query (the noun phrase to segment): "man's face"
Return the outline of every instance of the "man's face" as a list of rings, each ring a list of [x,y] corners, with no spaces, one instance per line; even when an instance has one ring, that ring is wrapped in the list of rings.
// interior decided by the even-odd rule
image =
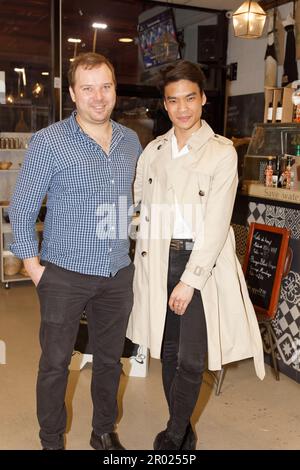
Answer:
[[[191,133],[198,129],[201,125],[200,119],[202,114],[202,107],[206,101],[206,97],[204,93],[201,94],[198,84],[187,80],[181,80],[169,83],[165,88],[164,93],[164,105],[173,124],[176,130],[185,131]]]
[[[115,85],[113,81],[112,72],[106,64],[102,64],[91,69],[86,69],[81,66],[78,67],[75,73],[75,83],[73,88],[69,88],[70,94],[73,101],[76,105],[78,116],[84,124],[103,124],[109,120],[116,101],[116,92]]]

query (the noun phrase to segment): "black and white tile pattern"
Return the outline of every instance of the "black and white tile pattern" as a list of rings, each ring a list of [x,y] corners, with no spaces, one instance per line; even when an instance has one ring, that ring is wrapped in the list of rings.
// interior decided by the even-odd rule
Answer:
[[[254,202],[250,202],[248,208],[248,216],[247,221],[250,226],[250,222],[262,223],[273,226],[280,227],[285,227],[291,229],[290,244],[293,250],[294,260],[292,263],[292,268],[282,282],[280,298],[276,315],[272,321],[272,334],[276,347],[276,354],[280,368],[280,363],[290,370],[300,371],[300,275],[298,271],[299,264],[300,242],[300,210],[289,208],[281,207],[270,204],[263,204]],[[261,329],[265,352],[269,354],[271,352],[266,327],[262,324]]]

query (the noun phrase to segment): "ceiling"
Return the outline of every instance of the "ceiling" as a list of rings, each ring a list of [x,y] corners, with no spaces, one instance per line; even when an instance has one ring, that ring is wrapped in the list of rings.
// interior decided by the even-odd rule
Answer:
[[[108,28],[104,31],[98,31],[96,51],[108,56],[115,66],[117,75],[122,83],[136,83],[138,74],[139,51],[137,37],[137,28],[138,18],[141,13],[155,5],[157,0],[153,2],[145,0],[62,0],[62,40],[63,76],[65,76],[70,60],[74,53],[74,45],[66,41],[70,37],[80,38],[82,42],[78,47],[77,52],[91,51],[93,47],[93,39],[94,31],[91,26],[94,21],[107,22]],[[43,71],[49,71],[51,66],[51,51],[50,10],[51,0],[0,0],[0,69],[5,71],[7,78],[16,81],[17,75],[14,71],[14,67],[26,67],[28,75],[32,74],[32,80],[36,81]],[[234,10],[241,4],[243,0],[169,0],[165,3],[171,5],[179,4],[188,8],[192,6],[213,9],[225,9]],[[117,41],[123,36],[135,38],[134,42],[130,44],[122,44]]]
[[[108,56],[115,65],[117,74],[124,83],[136,82],[139,52],[137,38],[137,25],[139,15],[157,3],[141,0],[62,0],[62,52],[65,69],[69,66],[69,59],[74,55],[74,45],[67,42],[68,37],[80,38],[82,42],[78,45],[77,52],[91,51],[93,47],[93,39],[94,31],[91,25],[95,21],[108,23],[108,28],[104,31],[98,31],[96,50]],[[1,70],[5,70],[8,77],[17,78],[13,68],[26,66],[27,70],[40,74],[42,70],[50,70],[51,57],[50,40],[51,35],[50,28],[50,0],[0,0],[0,58]],[[230,7],[241,0],[211,0],[207,1],[195,0],[183,0],[179,3],[188,7],[192,5],[213,8],[225,8],[226,4]],[[118,39],[123,36],[135,38],[134,42],[130,44],[119,44]],[[166,4],[174,3],[170,0]]]
[[[204,8],[224,10],[234,10],[238,8],[242,3],[242,0],[169,0],[168,3],[173,4],[178,4],[187,6],[191,6]],[[156,1],[161,1],[159,0],[153,0]]]

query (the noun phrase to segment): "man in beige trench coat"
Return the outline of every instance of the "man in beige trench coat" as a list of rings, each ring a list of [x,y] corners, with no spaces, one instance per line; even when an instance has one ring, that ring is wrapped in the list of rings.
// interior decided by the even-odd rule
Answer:
[[[134,190],[136,204],[141,203],[135,257],[134,304],[129,323],[127,336],[137,343],[148,347],[153,358],[162,358],[162,372],[164,389],[169,408],[170,417],[166,429],[157,435],[154,442],[154,449],[195,449],[196,437],[189,422],[198,397],[208,354],[208,367],[212,370],[220,370],[225,363],[253,357],[257,376],[263,380],[264,368],[262,342],[254,310],[249,298],[241,267],[235,253],[235,240],[230,224],[237,187],[237,156],[231,141],[214,133],[207,123],[201,119],[202,107],[207,101],[203,90],[203,74],[196,64],[185,61],[178,61],[163,72],[164,105],[173,124],[172,129],[149,144],[139,159]]]

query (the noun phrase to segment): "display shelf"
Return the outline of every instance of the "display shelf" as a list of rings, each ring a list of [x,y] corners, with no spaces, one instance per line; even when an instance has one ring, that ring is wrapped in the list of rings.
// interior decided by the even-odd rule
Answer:
[[[294,190],[289,190],[282,188],[271,187],[267,187],[262,184],[255,181],[244,180],[242,184],[241,193],[243,195],[251,196],[266,199],[274,200],[283,202],[287,202],[300,205],[300,191]]]

